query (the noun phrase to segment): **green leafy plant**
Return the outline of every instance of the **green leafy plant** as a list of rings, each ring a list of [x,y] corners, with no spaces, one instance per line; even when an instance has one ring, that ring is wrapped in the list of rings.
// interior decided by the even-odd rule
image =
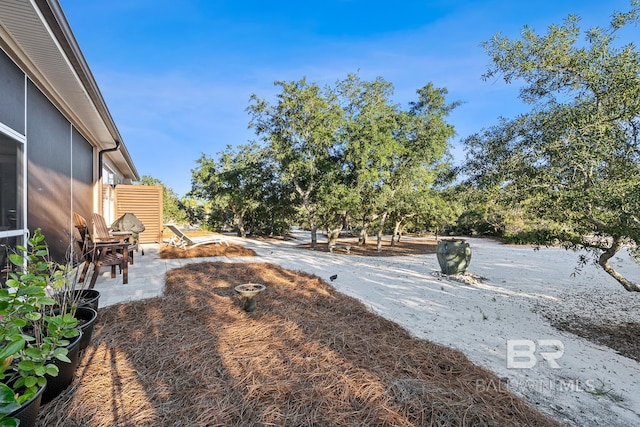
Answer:
[[[61,313],[69,314],[74,318],[76,310],[79,305],[82,295],[81,291],[85,289],[85,285],[79,282],[79,269],[70,264],[58,265],[52,275],[49,288],[53,293],[52,297],[56,300],[56,305]]]
[[[5,288],[0,289],[0,384],[8,387],[13,391],[16,402],[21,404],[32,398],[42,386],[46,385],[46,376],[58,376],[58,369],[53,360],[69,362],[67,347],[70,343],[69,339],[78,335],[77,322],[73,314],[59,309],[55,310],[56,300],[47,294],[47,289],[54,283],[63,279],[58,266],[50,260],[48,247],[39,228],[29,240],[26,247],[18,245],[15,253],[9,255],[10,262],[18,267],[18,271],[10,273]]]
[[[595,396],[605,396],[616,402],[621,402],[625,399],[622,396],[614,392],[613,388],[609,388],[602,379],[596,379],[599,383],[598,387],[594,386],[590,388],[586,389],[586,392],[591,394]]]
[[[12,417],[8,417],[8,413],[9,414],[16,410],[20,408],[20,404],[17,402],[14,391],[10,387],[0,382],[0,427],[14,427],[19,425],[18,420]]]

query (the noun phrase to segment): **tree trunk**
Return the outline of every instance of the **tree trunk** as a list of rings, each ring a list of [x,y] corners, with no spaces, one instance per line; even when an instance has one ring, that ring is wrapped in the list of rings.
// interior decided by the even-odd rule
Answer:
[[[358,243],[361,247],[362,246],[366,245],[367,241],[367,237],[368,231],[366,226],[362,226],[364,227],[361,229],[359,238]]]
[[[604,270],[606,272],[621,284],[627,291],[634,292],[640,292],[640,284],[631,282],[613,268],[608,262],[621,248],[623,244],[623,238],[614,235],[611,247],[602,253],[598,259],[598,263]]]
[[[245,238],[246,236],[246,232],[244,228],[244,224],[243,217],[239,215],[236,215],[236,223],[238,228],[237,235],[238,237]]]
[[[305,191],[296,182],[295,188],[302,200],[303,207],[307,212],[307,218],[311,232],[311,249],[314,250],[317,246],[317,225],[315,219],[315,215],[316,211],[314,207],[310,201],[310,195],[314,186],[312,182]]]
[[[377,252],[382,252],[382,237],[383,235],[385,222],[387,217],[388,213],[386,210],[382,215],[380,222],[380,227],[377,236]]]
[[[329,229],[327,233],[328,239],[328,245],[335,245],[342,229],[340,228],[335,228],[333,229]]]
[[[314,249],[317,247],[317,226],[314,222],[310,227],[311,231],[311,248]]]
[[[343,212],[340,216],[339,223],[335,225],[331,224],[325,217],[325,223],[327,223],[327,231],[328,245],[335,245],[340,234],[342,230],[346,228],[346,212]]]
[[[307,204],[306,208],[308,213],[307,216],[307,220],[309,224],[311,232],[311,248],[314,249],[317,247],[317,229],[318,227],[315,220],[315,210],[313,209]]]
[[[394,247],[396,243],[396,237],[397,235],[397,240],[399,243],[400,237],[399,233],[400,231],[400,226],[401,222],[400,221],[396,221],[394,225],[393,236],[392,234],[391,242],[391,246]]]

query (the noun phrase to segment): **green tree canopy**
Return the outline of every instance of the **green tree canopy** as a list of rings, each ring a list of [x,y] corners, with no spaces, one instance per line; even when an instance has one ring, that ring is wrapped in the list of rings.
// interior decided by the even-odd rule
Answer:
[[[207,201],[209,206],[209,215],[208,222],[212,225],[222,225],[226,223],[228,218],[238,232],[238,236],[245,237],[247,221],[258,209],[268,212],[272,212],[274,208],[268,204],[268,200],[279,200],[279,195],[281,191],[273,164],[267,150],[255,143],[234,147],[228,146],[219,156],[217,160],[203,154],[197,162],[199,167],[192,171],[192,189],[188,195]],[[254,226],[257,219],[255,215],[250,225]]]
[[[392,102],[393,85],[381,78],[365,82],[352,73],[331,87],[322,88],[303,79],[291,82],[275,82],[282,89],[273,105],[252,95],[249,109],[252,119],[250,124],[269,147],[278,165],[281,180],[295,189],[296,199],[304,212],[306,221],[312,232],[312,248],[317,244],[316,230],[320,225],[328,230],[330,240],[335,239],[348,218],[357,223],[361,230],[361,244],[365,243],[370,224],[377,221],[379,247],[385,220],[395,207],[394,200],[408,199],[413,191],[416,197],[433,194],[404,183],[418,174],[421,180],[414,180],[412,184],[429,185],[447,152],[448,141],[454,134],[453,127],[446,123],[445,118],[458,103],[445,103],[446,89],[435,88],[431,83],[418,90],[418,100],[411,103],[409,111],[403,111],[400,106]],[[396,214],[394,222],[401,217]]]
[[[333,157],[333,149],[336,143],[335,137],[342,115],[339,107],[332,96],[314,83],[310,84],[304,78],[298,81],[274,83],[283,90],[277,96],[277,102],[273,105],[253,95],[248,109],[252,117],[250,124],[261,138],[268,144],[280,168],[280,177],[283,182],[292,186],[306,214],[306,218],[312,232],[312,248],[317,244],[316,232],[318,225],[318,209],[320,202],[320,189],[330,187],[328,179],[338,165]]]

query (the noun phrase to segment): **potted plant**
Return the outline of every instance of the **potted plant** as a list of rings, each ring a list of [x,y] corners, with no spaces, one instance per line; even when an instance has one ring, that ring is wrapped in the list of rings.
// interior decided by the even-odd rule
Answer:
[[[16,403],[22,405],[38,395],[46,385],[47,377],[52,378],[58,376],[59,370],[54,361],[70,362],[68,355],[68,347],[72,340],[80,335],[75,317],[68,313],[53,311],[56,300],[47,295],[46,289],[55,279],[53,272],[57,269],[50,260],[48,248],[39,228],[28,241],[27,247],[17,245],[15,253],[9,255],[10,262],[17,267],[17,272],[10,272],[4,288],[0,289],[0,383],[8,387],[13,391]]]
[[[83,350],[88,346],[93,332],[93,328],[98,316],[97,309],[99,294],[97,291],[84,288],[84,284],[79,281],[79,267],[73,267],[71,263],[63,265],[58,265],[56,270],[53,274],[53,280],[50,285],[53,298],[56,300],[56,307],[62,313],[68,313],[75,317],[78,321],[78,327],[82,333],[79,350]]]

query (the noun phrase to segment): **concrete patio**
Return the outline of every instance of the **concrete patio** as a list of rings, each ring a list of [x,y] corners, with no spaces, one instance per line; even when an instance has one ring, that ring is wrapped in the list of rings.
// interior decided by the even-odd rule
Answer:
[[[127,285],[122,283],[122,276],[119,272],[112,280],[109,268],[103,268],[96,282],[95,289],[100,292],[100,307],[104,307],[119,303],[138,300],[160,296],[164,292],[165,275],[169,270],[183,266],[187,264],[201,262],[231,262],[256,261],[256,257],[238,257],[232,258],[222,257],[175,259],[160,259],[160,244],[142,244],[139,251],[134,254],[134,264],[129,266],[128,272],[129,276]],[[259,242],[253,242],[225,235],[226,240],[259,250],[259,246],[265,246]],[[197,238],[193,240],[198,242]]]

